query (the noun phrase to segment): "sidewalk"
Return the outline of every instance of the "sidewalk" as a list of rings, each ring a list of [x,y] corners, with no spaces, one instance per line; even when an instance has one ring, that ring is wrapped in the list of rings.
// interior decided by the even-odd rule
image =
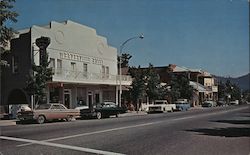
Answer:
[[[144,111],[137,111],[139,112],[135,111],[129,111],[123,114],[119,114],[119,117],[123,117],[134,116],[140,116],[148,114]]]
[[[16,124],[16,119],[12,119],[14,120],[0,120],[0,127],[7,126],[17,125]]]

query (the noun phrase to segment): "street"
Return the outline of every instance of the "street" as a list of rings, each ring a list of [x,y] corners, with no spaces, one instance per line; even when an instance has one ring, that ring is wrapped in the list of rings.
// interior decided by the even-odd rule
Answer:
[[[43,155],[82,154],[136,154],[149,155],[153,154],[186,155],[199,155],[203,154],[214,155],[249,155],[250,151],[250,105],[242,105],[240,106],[233,106],[196,109],[185,112],[181,112],[154,114],[149,114],[137,116],[112,118],[98,120],[94,119],[86,120],[78,120],[71,122],[53,122],[42,124],[18,124],[14,126],[9,126],[1,127],[0,146],[0,154],[7,155],[22,155],[26,154]]]

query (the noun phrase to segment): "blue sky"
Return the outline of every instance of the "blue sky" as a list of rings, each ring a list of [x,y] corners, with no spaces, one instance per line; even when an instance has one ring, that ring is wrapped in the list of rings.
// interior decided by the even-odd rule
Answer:
[[[20,29],[27,28],[33,25],[47,25],[51,20],[61,22],[61,21],[70,20],[95,28],[98,34],[107,37],[109,44],[117,48],[127,39],[142,33],[146,36],[143,40],[137,39],[129,42],[123,50],[132,55],[130,65],[136,66],[140,65],[144,67],[151,63],[155,66],[165,66],[171,63],[191,68],[203,69],[213,74],[225,76],[230,76],[235,77],[249,73],[249,13],[248,0],[31,0],[17,0],[14,9],[19,13],[18,22],[10,25],[16,29]]]

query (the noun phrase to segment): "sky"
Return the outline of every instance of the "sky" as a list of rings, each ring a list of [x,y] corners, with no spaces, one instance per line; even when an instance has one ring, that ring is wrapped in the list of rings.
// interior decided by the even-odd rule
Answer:
[[[128,42],[123,49],[122,53],[128,53],[132,55],[130,62],[130,66],[137,66],[147,67],[151,62],[155,67],[162,66],[166,66],[170,64],[174,64],[194,69],[201,69],[216,75],[229,77],[237,77],[249,73],[249,4],[248,0],[31,0],[17,0],[14,6],[14,10],[19,13],[18,19],[18,23],[9,23],[10,26],[18,30],[31,27],[33,25],[48,25],[50,21],[55,21],[60,22],[70,20],[96,29],[98,35],[104,36],[108,39],[108,44],[118,49],[123,42],[132,37],[137,36],[143,33],[145,39],[135,39]]]

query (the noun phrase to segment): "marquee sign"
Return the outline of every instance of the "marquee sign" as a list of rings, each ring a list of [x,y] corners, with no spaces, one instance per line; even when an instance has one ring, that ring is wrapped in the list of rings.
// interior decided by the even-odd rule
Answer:
[[[99,58],[96,58],[85,56],[78,54],[67,52],[63,52],[61,53],[60,54],[60,58],[63,59],[75,61],[89,63],[100,65],[104,64],[103,63],[103,60]]]

